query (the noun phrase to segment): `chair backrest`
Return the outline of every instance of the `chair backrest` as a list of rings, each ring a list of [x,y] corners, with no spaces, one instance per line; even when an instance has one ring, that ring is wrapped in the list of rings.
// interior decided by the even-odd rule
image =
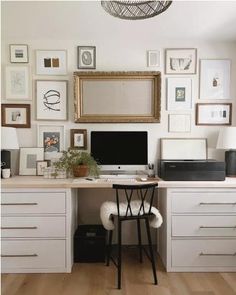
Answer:
[[[153,202],[155,188],[159,185],[156,183],[148,183],[150,184],[133,185],[113,184],[113,189],[117,190],[116,191],[116,200],[117,206],[118,216],[121,216],[120,213],[120,206],[121,192],[123,191],[125,195],[125,200],[127,204],[125,215],[121,214],[125,217],[130,216],[139,216],[144,214],[151,214],[151,209]],[[135,209],[135,215],[133,211],[133,209],[131,205],[131,202],[139,200],[138,205],[139,203],[138,208]]]

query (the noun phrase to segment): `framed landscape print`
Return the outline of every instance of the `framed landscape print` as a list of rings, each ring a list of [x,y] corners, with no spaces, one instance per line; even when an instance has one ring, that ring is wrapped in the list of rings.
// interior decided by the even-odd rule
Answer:
[[[67,81],[59,80],[36,80],[36,120],[67,120]]]
[[[23,128],[29,128],[31,127],[30,110],[30,104],[2,104],[1,115],[2,113],[2,126],[8,127]]]
[[[38,145],[39,147],[43,147],[45,160],[50,160],[59,158],[61,155],[61,151],[63,151],[65,147],[64,146],[64,126],[48,125],[38,125],[38,136],[37,134],[38,140]]]
[[[77,55],[78,65],[78,69],[95,69],[96,67],[96,47],[94,46],[78,46],[77,49]]]
[[[217,100],[217,99],[221,100],[225,100],[230,99],[230,75],[231,61],[226,59],[220,60],[201,60],[200,63],[200,99],[205,99],[210,100],[212,99]]]
[[[43,148],[37,148],[39,147],[35,148],[20,148],[20,160],[19,171],[19,175],[36,175],[36,169],[37,165],[36,164],[38,160],[42,161],[44,158],[44,153]]]
[[[232,117],[232,104],[230,103],[199,103],[197,104],[196,105],[196,125],[231,125]]]
[[[39,75],[66,75],[67,73],[67,54],[66,50],[36,50],[36,74]]]
[[[83,149],[87,149],[87,130],[85,129],[71,129],[70,132],[70,136],[71,148]]]
[[[26,66],[7,66],[6,69],[6,80],[5,78],[6,84],[6,99],[13,100],[21,100],[19,101],[26,100],[30,100],[29,79],[29,68]]]
[[[192,106],[192,79],[190,78],[167,78],[167,110],[191,110]]]
[[[178,48],[171,48],[165,50],[165,73],[168,74],[196,74],[197,54],[197,49],[193,48],[186,48],[182,49]]]
[[[13,63],[27,63],[29,62],[28,57],[28,45],[24,44],[11,44],[9,45],[10,49],[10,62]]]

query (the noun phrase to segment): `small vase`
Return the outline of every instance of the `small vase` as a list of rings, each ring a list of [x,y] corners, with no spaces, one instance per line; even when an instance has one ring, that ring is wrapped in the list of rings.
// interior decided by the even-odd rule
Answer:
[[[74,166],[73,169],[73,173],[74,177],[84,177],[88,176],[89,172],[88,166],[84,165],[80,165],[78,166]]]

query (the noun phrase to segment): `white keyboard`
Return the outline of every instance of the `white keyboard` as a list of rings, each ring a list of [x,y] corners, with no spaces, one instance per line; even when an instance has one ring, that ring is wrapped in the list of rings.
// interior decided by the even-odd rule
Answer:
[[[102,179],[116,179],[118,180],[123,179],[121,180],[126,179],[134,179],[143,177],[147,177],[147,175],[130,174],[129,174],[108,174],[104,175],[100,175],[99,178]]]
[[[115,178],[117,179],[113,178],[109,178],[105,179],[101,179],[108,182],[117,183],[128,183],[133,182],[131,183],[136,182],[138,181],[134,178]]]

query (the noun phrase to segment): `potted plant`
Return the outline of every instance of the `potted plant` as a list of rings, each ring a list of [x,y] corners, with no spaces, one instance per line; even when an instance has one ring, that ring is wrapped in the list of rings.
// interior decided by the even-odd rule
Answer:
[[[64,169],[68,171],[73,173],[74,177],[85,177],[89,175],[98,176],[99,174],[99,168],[98,164],[94,158],[88,153],[87,152],[70,149],[67,151],[63,151],[63,154],[59,161],[55,163],[55,167],[58,169]]]

